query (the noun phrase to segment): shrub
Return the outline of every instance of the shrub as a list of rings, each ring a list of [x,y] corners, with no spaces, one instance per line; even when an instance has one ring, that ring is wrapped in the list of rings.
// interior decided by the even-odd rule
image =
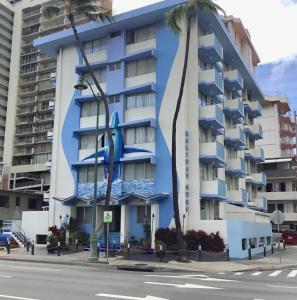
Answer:
[[[155,236],[155,240],[159,241],[166,245],[166,248],[169,249],[176,249],[177,247],[177,237],[176,230],[174,229],[164,228],[160,228],[156,231]]]
[[[220,252],[224,251],[225,247],[223,239],[220,236],[218,231],[216,234],[211,233],[210,235],[206,237],[205,244],[205,250],[208,251]]]
[[[188,230],[185,236],[185,238],[186,246],[187,250],[196,251],[198,248],[199,243],[204,251],[205,250],[205,246],[207,235],[205,232],[200,230],[201,231]]]

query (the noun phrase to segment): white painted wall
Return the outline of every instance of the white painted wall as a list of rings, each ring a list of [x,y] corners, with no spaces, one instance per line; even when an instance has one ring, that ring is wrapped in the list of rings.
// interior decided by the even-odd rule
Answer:
[[[49,212],[47,211],[26,211],[22,213],[22,229],[25,233],[27,238],[36,242],[36,235],[46,235],[48,234],[49,222]]]

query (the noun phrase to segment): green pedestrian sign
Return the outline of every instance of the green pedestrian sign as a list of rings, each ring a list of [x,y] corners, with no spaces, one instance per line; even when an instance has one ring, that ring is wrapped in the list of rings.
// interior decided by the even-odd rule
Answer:
[[[104,211],[104,221],[102,222],[107,223],[112,223],[112,211]]]

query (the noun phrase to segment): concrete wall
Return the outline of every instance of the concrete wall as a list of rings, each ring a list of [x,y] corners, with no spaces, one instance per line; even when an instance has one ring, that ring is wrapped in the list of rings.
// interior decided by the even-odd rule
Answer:
[[[48,234],[49,222],[49,212],[47,211],[38,211],[32,212],[23,212],[22,217],[22,224],[21,228],[25,233],[27,238],[36,243],[36,235],[46,235]]]

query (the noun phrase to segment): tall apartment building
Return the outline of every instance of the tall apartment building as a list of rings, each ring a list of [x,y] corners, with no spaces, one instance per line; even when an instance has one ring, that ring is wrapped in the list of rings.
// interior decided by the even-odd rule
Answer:
[[[265,100],[254,78],[254,70],[259,60],[250,40],[249,34],[238,18],[226,17],[223,22],[219,16],[209,11],[199,11],[192,29],[190,52],[190,61],[177,131],[177,167],[179,183],[179,203],[185,230],[200,229],[209,232],[219,231],[230,248],[231,257],[246,257],[249,244],[253,253],[261,253],[265,243],[270,246],[271,226],[266,212],[267,206],[265,200],[258,195],[257,188],[267,185],[265,175],[256,171],[256,163],[264,160],[263,149],[255,147],[255,140],[263,138],[263,131],[257,119],[261,114],[261,101]],[[152,234],[158,227],[167,227],[174,223],[172,204],[171,163],[171,125],[181,77],[181,68],[184,57],[185,33],[178,35],[168,29],[165,20],[167,11],[175,5],[185,3],[185,0],[168,0],[114,16],[116,21],[111,24],[89,23],[79,27],[80,35],[97,76],[108,96],[111,115],[111,125],[116,146],[116,160],[112,196],[112,209],[114,213],[114,220],[110,227],[112,231],[118,233],[123,243],[132,235],[138,239],[144,238],[144,223],[151,224]],[[90,232],[94,170],[96,104],[89,88],[81,92],[73,90],[80,75],[92,82],[76,46],[72,30],[65,31],[36,39],[33,44],[47,55],[57,57],[57,74],[50,198],[49,225],[60,224],[60,217],[71,216],[77,219],[82,230]],[[97,213],[97,225],[101,233],[103,214],[103,193],[106,186],[106,162],[104,156],[108,148],[103,139],[104,119],[104,110],[101,102],[99,118],[100,132]]]
[[[264,139],[257,142],[263,147],[265,154],[266,161],[258,165],[258,169],[266,174],[267,178],[267,186],[262,188],[261,196],[267,198],[268,202],[268,212],[271,213],[277,208],[284,213],[285,219],[285,223],[281,226],[284,228],[297,230],[297,186],[296,157],[294,154],[294,149],[296,146],[295,138],[296,132],[295,120],[290,113],[290,106],[288,100],[285,96],[277,95],[267,97],[263,105],[263,114],[259,121],[262,125],[264,129]]]
[[[63,10],[64,1],[55,0],[49,1],[37,0],[16,1],[13,7],[14,13],[13,31],[14,35],[11,51],[13,63],[11,67],[11,78],[9,92],[9,99],[7,125],[5,144],[4,161],[5,166],[3,178],[4,188],[14,190],[27,190],[45,192],[49,190],[52,146],[52,132],[54,121],[55,93],[55,83],[56,59],[46,55],[33,46],[32,40],[70,26]],[[45,18],[42,14],[43,7],[53,4],[61,8],[60,15],[50,20]],[[77,19],[78,23],[87,20],[82,17]],[[48,194],[44,193],[47,199]]]
[[[4,161],[3,160],[3,154],[5,131],[6,113],[7,107],[9,79],[10,70],[11,52],[11,48],[13,28],[13,16],[12,7],[8,4],[4,3],[0,3],[0,162]]]

